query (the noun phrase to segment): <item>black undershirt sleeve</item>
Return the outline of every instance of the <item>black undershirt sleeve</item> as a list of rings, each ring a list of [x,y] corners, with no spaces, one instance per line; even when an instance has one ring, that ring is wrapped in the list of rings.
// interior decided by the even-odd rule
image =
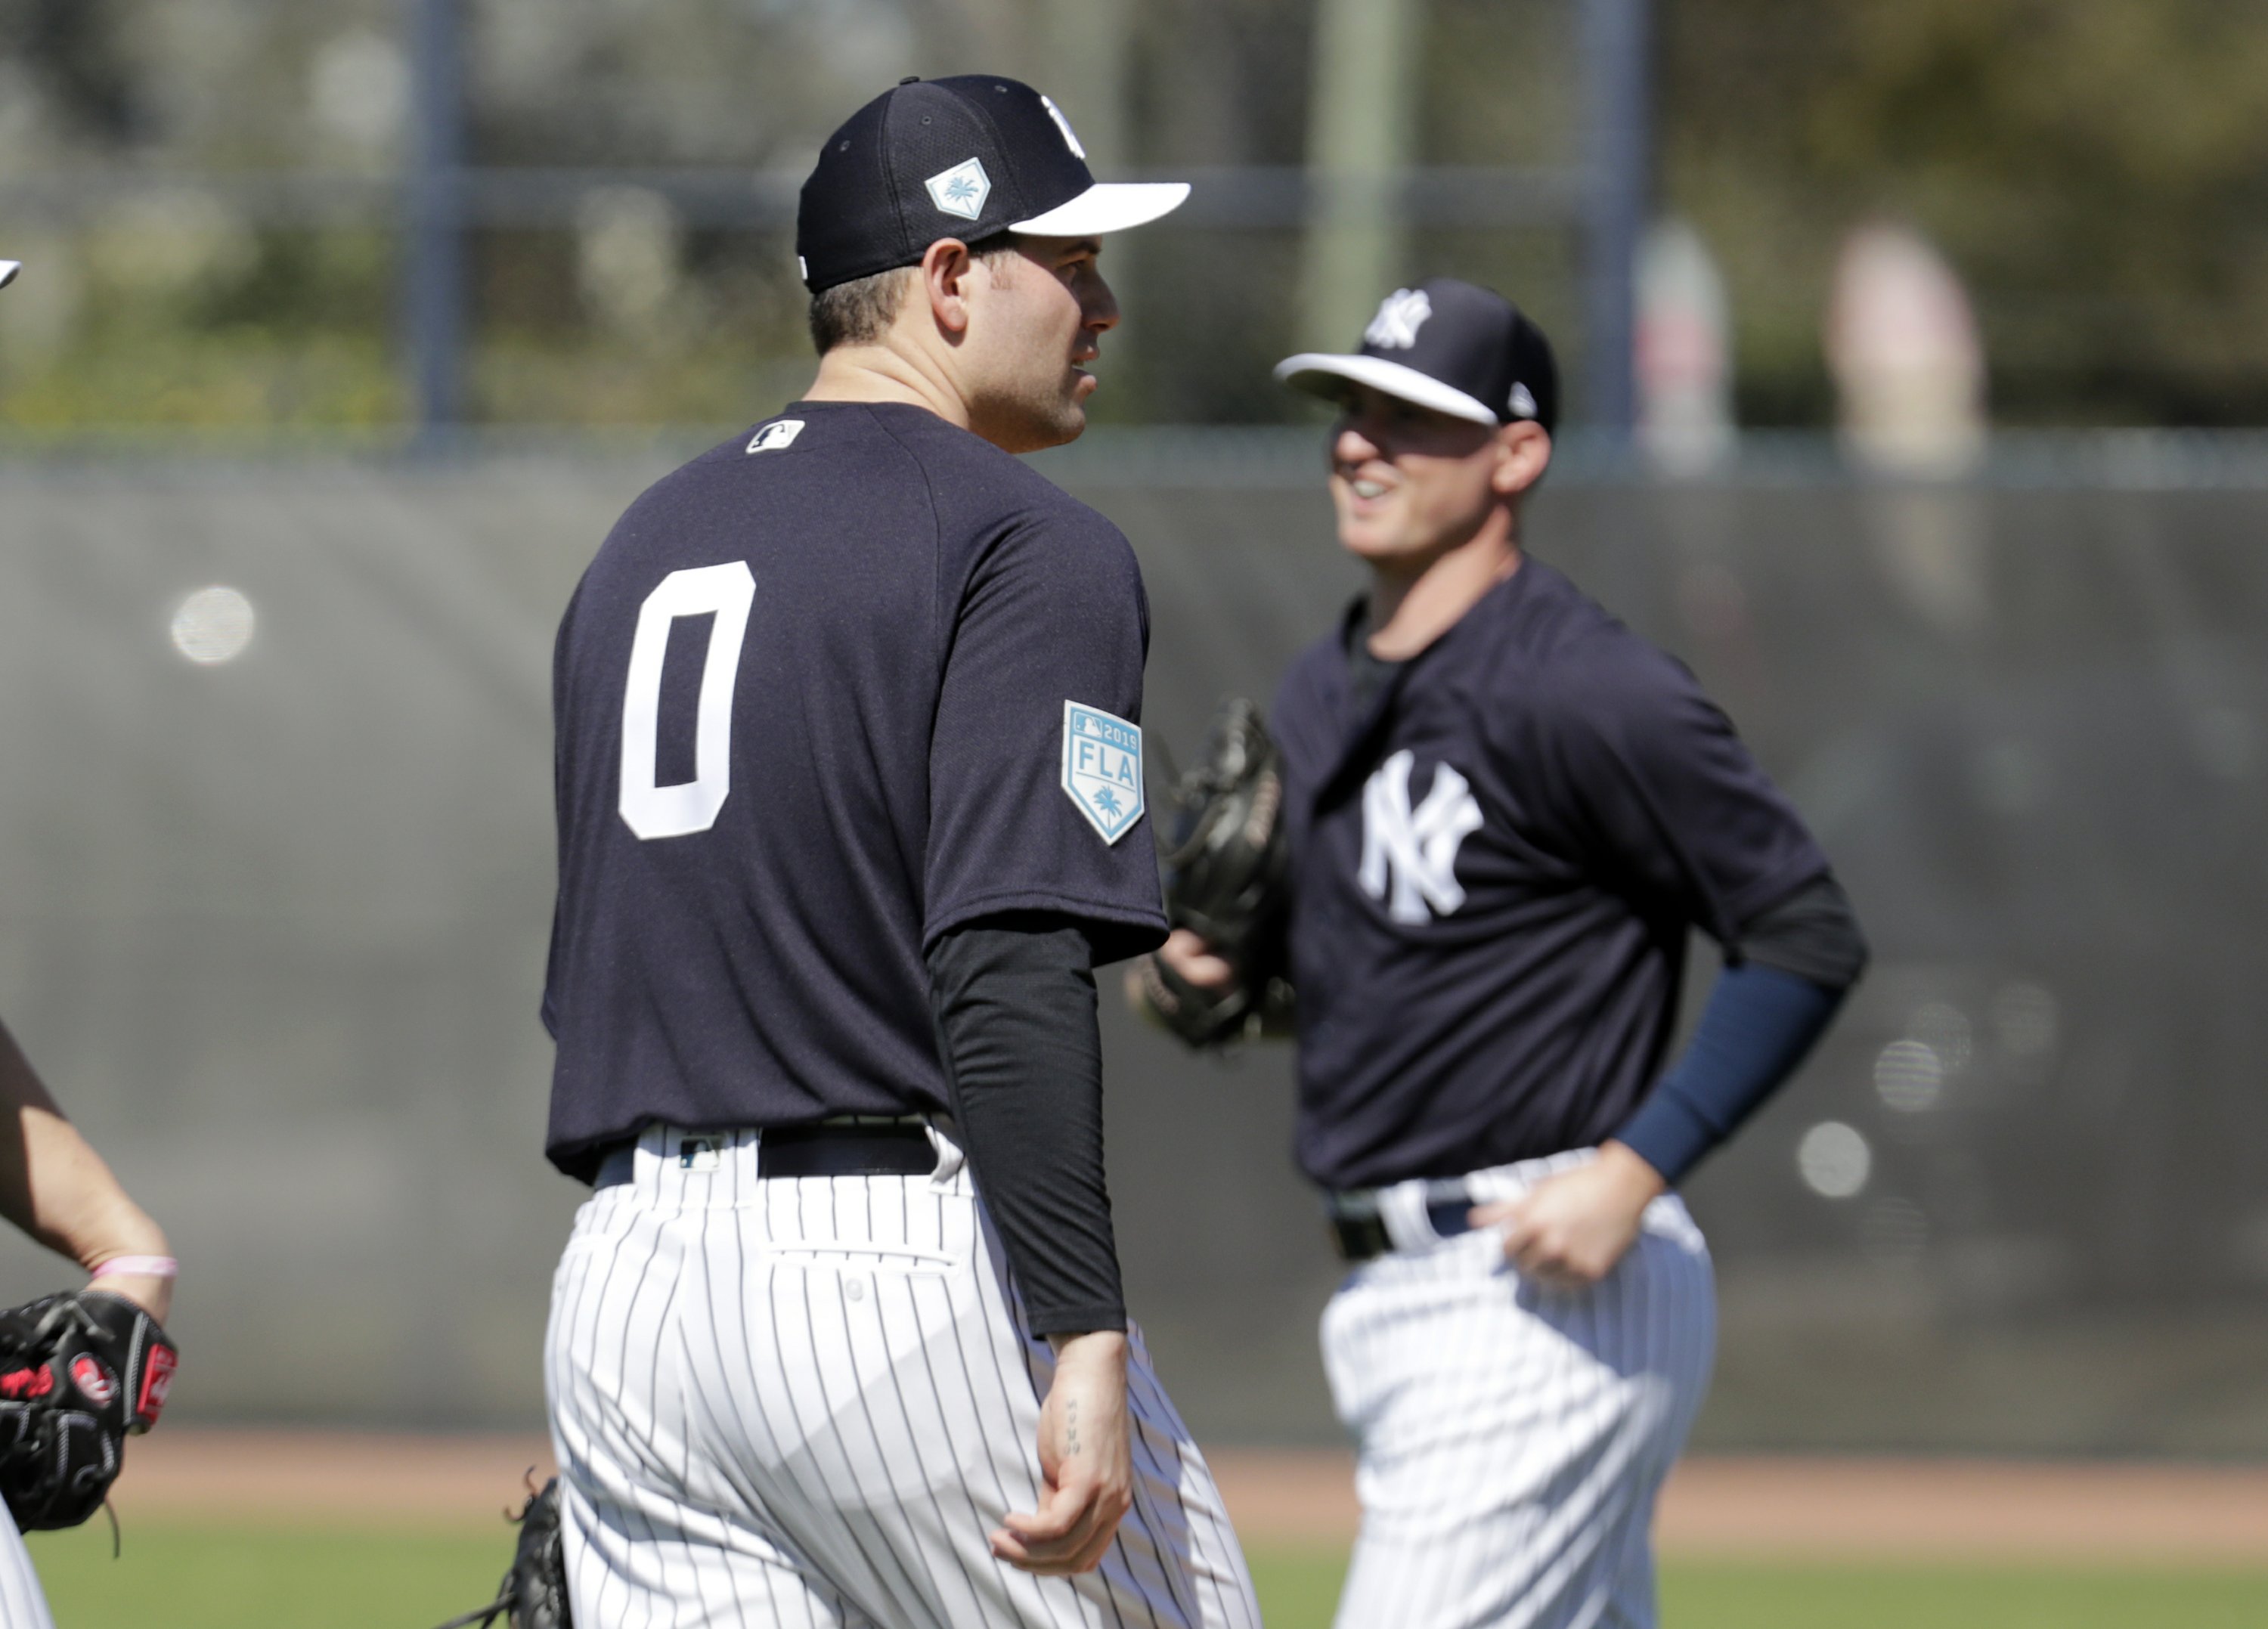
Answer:
[[[1867,962],[1867,947],[1848,900],[1831,875],[1822,875],[1758,915],[1740,934],[1685,1050],[1615,1135],[1674,1184],[1742,1124],[1794,1072],[1824,1028]]]
[[[1091,946],[1084,932],[1062,917],[1020,914],[973,921],[944,935],[927,955],[940,1050],[972,1172],[1021,1291],[1032,1332],[1045,1335],[1125,1329],[1126,1320],[1104,1170],[1101,1048]]]
[[[1833,990],[1845,991],[1856,983],[1868,959],[1868,948],[1847,895],[1831,874],[1822,874],[1756,916],[1740,933],[1736,946],[1742,959],[1772,967]]]

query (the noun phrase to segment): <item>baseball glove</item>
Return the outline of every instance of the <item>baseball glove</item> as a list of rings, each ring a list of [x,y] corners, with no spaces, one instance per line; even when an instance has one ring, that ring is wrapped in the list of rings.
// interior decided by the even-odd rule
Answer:
[[[1177,778],[1168,795],[1174,812],[1161,844],[1165,902],[1170,924],[1192,930],[1239,970],[1236,981],[1216,989],[1195,985],[1152,955],[1137,970],[1146,1007],[1169,1029],[1192,1047],[1215,1047],[1278,1026],[1290,1009],[1291,988],[1281,974],[1283,919],[1287,901],[1288,847],[1283,823],[1284,790],[1280,756],[1256,705],[1240,697],[1225,703],[1207,738],[1204,760]]]
[[[122,1464],[123,1438],[149,1430],[162,1411],[178,1361],[178,1349],[157,1321],[136,1302],[108,1292],[92,1289],[48,1296],[0,1313],[0,1493],[20,1530],[77,1527],[101,1507]]]
[[[484,1629],[501,1616],[511,1629],[571,1629],[562,1537],[558,1479],[555,1477],[529,1496],[518,1515],[507,1517],[519,1527],[512,1560],[499,1583],[497,1597],[489,1604],[440,1625],[438,1629]]]

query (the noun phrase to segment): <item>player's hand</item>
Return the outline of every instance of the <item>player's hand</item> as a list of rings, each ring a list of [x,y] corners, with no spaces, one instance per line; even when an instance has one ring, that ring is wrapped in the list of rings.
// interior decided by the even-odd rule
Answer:
[[[1155,955],[1173,970],[1188,982],[1201,988],[1225,988],[1239,977],[1235,965],[1215,952],[1209,941],[1189,928],[1174,928]]]
[[[1513,1199],[1474,1207],[1468,1219],[1476,1228],[1499,1227],[1506,1257],[1519,1272],[1550,1287],[1565,1290],[1587,1288],[1609,1275],[1638,1236],[1646,1206],[1668,1187],[1660,1174],[1627,1146],[1610,1140],[1602,1145],[1597,1160],[1549,1177]]]
[[[1126,1391],[1127,1341],[1122,1332],[1099,1331],[1064,1338],[1058,1348],[1055,1376],[1041,1412],[1037,1446],[1043,1482],[1041,1508],[1035,1514],[1011,1513],[990,1537],[993,1553],[1027,1572],[1055,1576],[1086,1572],[1100,1564],[1132,1500],[1132,1476]]]
[[[1225,990],[1235,982],[1239,975],[1233,963],[1215,953],[1208,941],[1191,929],[1174,928],[1166,942],[1153,954],[1156,959],[1188,983],[1203,990]],[[1147,1002],[1143,977],[1143,960],[1138,958],[1129,963],[1123,980],[1125,999],[1137,1013],[1145,1012]]]

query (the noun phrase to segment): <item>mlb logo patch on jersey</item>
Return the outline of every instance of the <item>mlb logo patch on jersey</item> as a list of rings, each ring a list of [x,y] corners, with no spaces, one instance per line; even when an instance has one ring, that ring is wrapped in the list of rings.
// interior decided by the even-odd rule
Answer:
[[[805,420],[782,419],[766,424],[758,430],[745,450],[748,453],[783,450],[792,445],[805,426]]]
[[[1113,845],[1140,820],[1145,807],[1142,767],[1142,738],[1139,727],[1099,709],[1065,700],[1061,787],[1107,844]]]

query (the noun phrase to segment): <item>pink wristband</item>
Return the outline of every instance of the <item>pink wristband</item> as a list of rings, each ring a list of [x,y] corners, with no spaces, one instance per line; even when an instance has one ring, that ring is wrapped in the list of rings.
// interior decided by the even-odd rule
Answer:
[[[122,1256],[110,1258],[95,1269],[92,1276],[95,1281],[106,1277],[122,1276],[147,1277],[171,1279],[178,1277],[178,1261],[171,1257],[138,1256]]]

